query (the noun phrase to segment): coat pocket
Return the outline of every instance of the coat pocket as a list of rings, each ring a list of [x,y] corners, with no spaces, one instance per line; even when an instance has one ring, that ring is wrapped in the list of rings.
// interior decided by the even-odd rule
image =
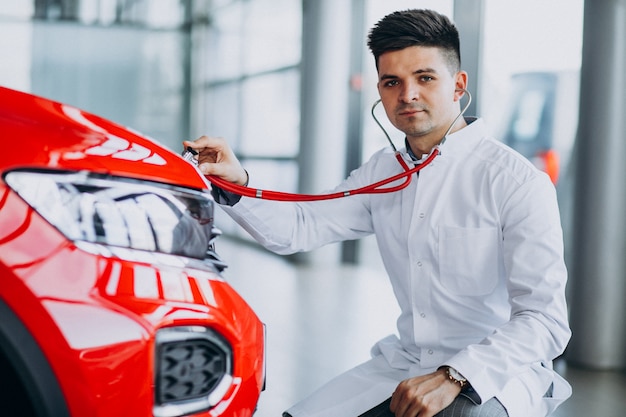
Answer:
[[[439,235],[439,258],[440,277],[442,285],[451,292],[458,295],[477,296],[491,293],[495,288],[499,279],[499,267],[501,255],[501,244],[497,227],[480,228],[441,227]]]

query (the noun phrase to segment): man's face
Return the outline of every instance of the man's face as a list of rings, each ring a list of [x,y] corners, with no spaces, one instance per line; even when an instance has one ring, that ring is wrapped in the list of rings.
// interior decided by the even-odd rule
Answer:
[[[414,46],[400,50],[388,52],[381,55],[378,62],[378,90],[388,117],[394,126],[405,133],[414,151],[426,153],[439,142],[459,112],[459,100],[463,93],[457,90],[466,86],[467,75],[463,71],[452,75],[439,48]]]

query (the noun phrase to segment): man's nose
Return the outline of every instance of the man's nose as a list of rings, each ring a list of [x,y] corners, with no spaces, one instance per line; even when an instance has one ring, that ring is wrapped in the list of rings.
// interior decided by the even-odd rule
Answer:
[[[403,102],[408,103],[418,100],[420,95],[419,91],[419,87],[414,83],[405,83],[400,93],[399,100]]]

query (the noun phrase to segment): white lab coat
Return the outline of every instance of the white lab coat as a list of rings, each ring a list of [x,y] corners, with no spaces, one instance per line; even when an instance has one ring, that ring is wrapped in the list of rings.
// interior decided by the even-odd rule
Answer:
[[[567,273],[563,258],[563,241],[555,190],[548,177],[520,155],[486,135],[483,120],[479,119],[448,137],[433,163],[422,170],[406,189],[395,193],[357,196],[321,202],[287,203],[245,198],[235,205],[223,208],[256,239],[267,248],[281,254],[310,250],[331,242],[356,238],[375,233],[383,261],[401,309],[397,324],[399,336],[384,339],[372,349],[374,359],[336,379],[309,399],[288,410],[294,416],[346,417],[359,414],[390,396],[398,382],[409,377],[432,372],[443,364],[453,366],[468,379],[482,402],[496,396],[512,417],[546,416],[572,394],[570,385],[552,370],[552,360],[563,352],[570,337],[565,296]],[[353,172],[336,190],[358,188],[400,172],[401,168],[390,149],[378,151],[366,164]],[[543,397],[551,386],[554,390],[551,398]]]

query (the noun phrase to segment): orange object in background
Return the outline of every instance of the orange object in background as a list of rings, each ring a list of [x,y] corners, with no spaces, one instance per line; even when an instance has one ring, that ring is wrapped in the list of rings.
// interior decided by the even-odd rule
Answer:
[[[560,172],[560,159],[558,153],[554,150],[548,150],[546,151],[542,151],[537,154],[533,160],[533,163],[541,170],[548,174],[553,184],[557,184]]]

